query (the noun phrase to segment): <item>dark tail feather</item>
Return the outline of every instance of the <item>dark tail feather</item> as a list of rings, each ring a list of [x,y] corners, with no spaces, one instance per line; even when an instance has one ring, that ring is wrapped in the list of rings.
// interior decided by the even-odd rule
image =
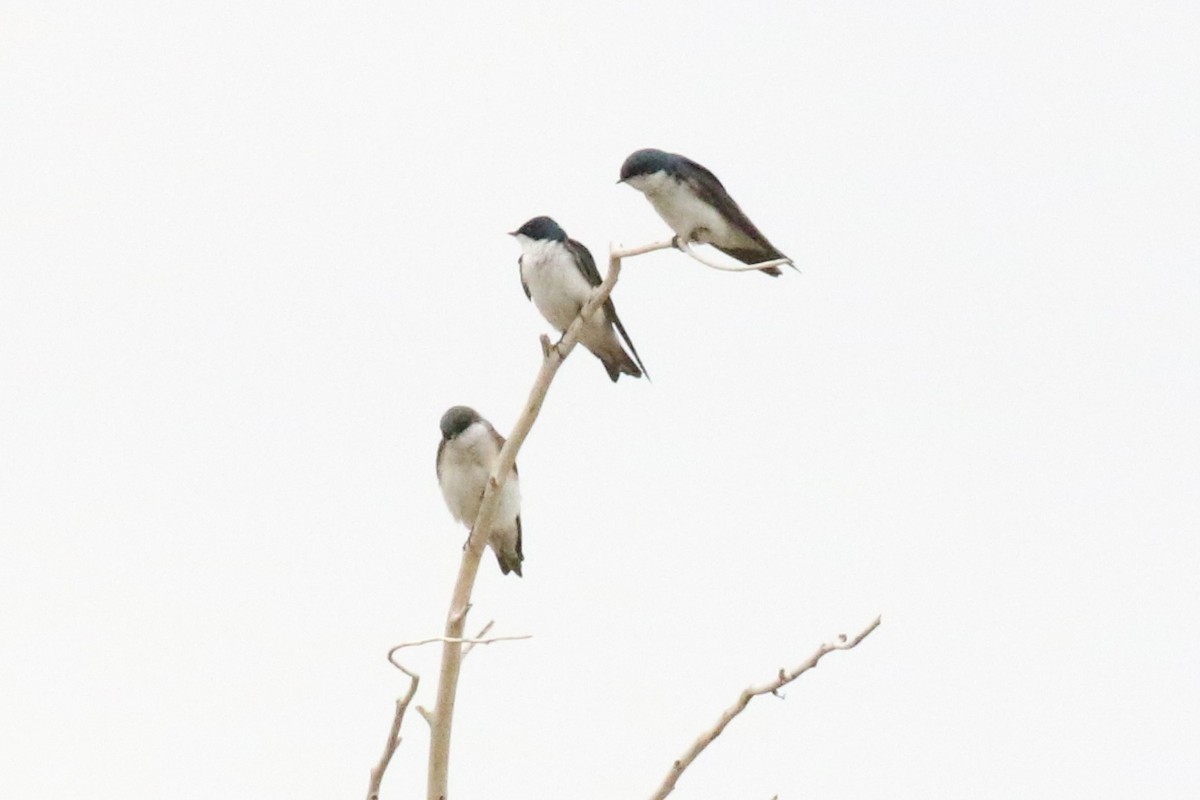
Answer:
[[[522,548],[522,531],[520,515],[516,519],[516,539],[515,548],[509,550],[505,548],[502,536],[493,536],[490,543],[502,573],[506,575],[514,571],[519,577],[523,577],[521,565],[524,559]]]
[[[506,575],[513,571],[518,577],[523,577],[522,572],[520,555],[510,553],[506,554],[496,549],[495,554],[502,574]]]
[[[629,375],[635,378],[642,377],[643,372],[622,349],[619,354],[615,353],[599,358],[612,382],[616,382],[622,374]]]
[[[632,354],[632,359],[621,350],[624,362],[621,366],[624,372],[638,378],[643,375],[650,381],[650,377],[632,341],[616,313],[614,308],[608,310],[612,322]],[[610,378],[615,382],[617,378],[610,368]],[[605,363],[606,369],[609,369],[609,363]]]

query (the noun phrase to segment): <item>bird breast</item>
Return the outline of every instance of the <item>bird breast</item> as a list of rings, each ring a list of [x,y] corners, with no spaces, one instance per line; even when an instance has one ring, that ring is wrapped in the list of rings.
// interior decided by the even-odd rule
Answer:
[[[644,193],[660,216],[676,234],[687,240],[704,243],[725,242],[734,234],[725,218],[712,206],[700,200],[687,184],[663,172],[659,172],[629,180],[630,184]]]
[[[590,296],[592,288],[577,266],[571,253],[561,243],[540,241],[529,245],[523,255],[521,262],[521,274],[536,307],[552,326],[561,332],[566,330]]]
[[[454,518],[470,527],[476,518],[492,467],[499,454],[499,449],[489,428],[482,424],[474,423],[454,439],[449,441],[443,451],[440,483],[444,498]],[[496,521],[506,527],[514,522],[519,512],[520,499],[518,479],[515,472],[510,472],[503,489]]]

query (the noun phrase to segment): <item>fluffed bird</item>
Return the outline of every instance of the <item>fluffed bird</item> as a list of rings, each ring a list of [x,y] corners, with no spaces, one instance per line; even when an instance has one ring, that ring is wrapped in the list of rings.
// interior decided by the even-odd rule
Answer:
[[[642,149],[631,154],[622,165],[619,182],[626,183],[644,194],[658,213],[682,241],[708,244],[743,263],[750,265],[787,257],[769,242],[728,193],[717,177],[705,167],[681,155],[654,149]],[[776,266],[760,270],[774,277],[782,274]]]
[[[470,529],[474,525],[491,472],[505,440],[490,423],[469,406],[454,406],[445,412],[440,421],[442,439],[437,449],[436,469],[439,485],[452,516]],[[502,574],[514,572],[521,577],[523,559],[519,480],[515,463],[504,484],[487,542],[495,552]]]
[[[602,279],[591,254],[584,245],[568,237],[564,230],[549,216],[539,216],[529,220],[512,233],[523,250],[518,262],[522,287],[544,318],[559,332],[565,332],[590,298],[593,288],[602,284]],[[616,382],[622,373],[637,377],[647,374],[634,345],[620,320],[610,297],[584,322],[578,341],[600,359],[612,381]],[[617,338],[618,331],[632,355],[626,352]]]

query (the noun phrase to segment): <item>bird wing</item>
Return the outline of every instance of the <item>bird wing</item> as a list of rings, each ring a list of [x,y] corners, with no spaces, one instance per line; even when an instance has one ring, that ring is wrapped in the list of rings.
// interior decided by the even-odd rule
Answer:
[[[518,574],[520,574],[519,563],[524,559],[522,547],[522,524],[519,512],[516,518],[517,540],[515,549],[518,559]],[[491,435],[499,451],[503,449],[506,439],[493,428],[490,428]],[[520,474],[514,461],[512,469],[515,477]]]
[[[532,300],[530,289],[523,276],[523,260],[524,256],[523,255],[518,258],[519,275],[522,287],[528,299]]]
[[[572,239],[567,239],[566,246],[573,257],[577,268],[593,288],[599,285],[603,282],[590,251],[581,243]],[[605,301],[604,308],[606,316],[615,326],[629,348],[634,358],[644,374],[649,378],[648,374],[632,341],[617,314],[613,300],[610,295]]]
[[[598,286],[603,282],[590,251],[581,243],[573,239],[567,238],[565,245],[573,257],[577,268],[592,287]]]
[[[786,257],[774,246],[748,217],[728,193],[718,178],[705,167],[689,159],[684,159],[690,169],[685,181],[689,187],[700,199],[714,207],[734,226],[761,247],[761,253],[749,248],[729,249],[718,247],[722,251],[749,264]]]
[[[497,432],[489,423],[488,426],[489,432],[497,448],[497,456],[500,450],[502,450],[506,442],[506,438]],[[514,474],[519,474],[515,462],[514,463],[512,467]]]

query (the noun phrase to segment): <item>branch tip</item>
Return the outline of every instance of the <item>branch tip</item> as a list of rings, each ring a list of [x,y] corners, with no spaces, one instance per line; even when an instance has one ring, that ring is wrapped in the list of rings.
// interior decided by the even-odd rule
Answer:
[[[672,792],[679,777],[701,752],[719,736],[733,719],[745,710],[754,696],[770,693],[782,698],[779,690],[796,679],[805,672],[816,667],[822,657],[835,650],[847,650],[853,648],[878,626],[881,618],[877,619],[850,641],[837,645],[822,644],[809,659],[792,670],[781,669],[774,680],[767,684],[749,687],[740,693],[736,702],[722,713],[716,724],[701,733],[689,747],[682,758],[675,760],[651,800],[662,800]]]
[[[408,691],[402,698],[397,699],[393,719],[383,753],[378,763],[370,771],[368,793],[368,800],[374,800],[378,798],[382,778],[395,751],[401,742],[400,731],[405,713],[417,690],[420,680],[419,676],[393,661],[391,662],[410,677],[410,685]]]
[[[700,263],[711,268],[723,271],[738,272],[743,272],[768,269],[785,265],[794,267],[791,260],[787,258],[775,259],[753,264],[724,264],[711,260],[697,252],[689,242],[676,237],[677,242],[676,246],[679,250]]]

